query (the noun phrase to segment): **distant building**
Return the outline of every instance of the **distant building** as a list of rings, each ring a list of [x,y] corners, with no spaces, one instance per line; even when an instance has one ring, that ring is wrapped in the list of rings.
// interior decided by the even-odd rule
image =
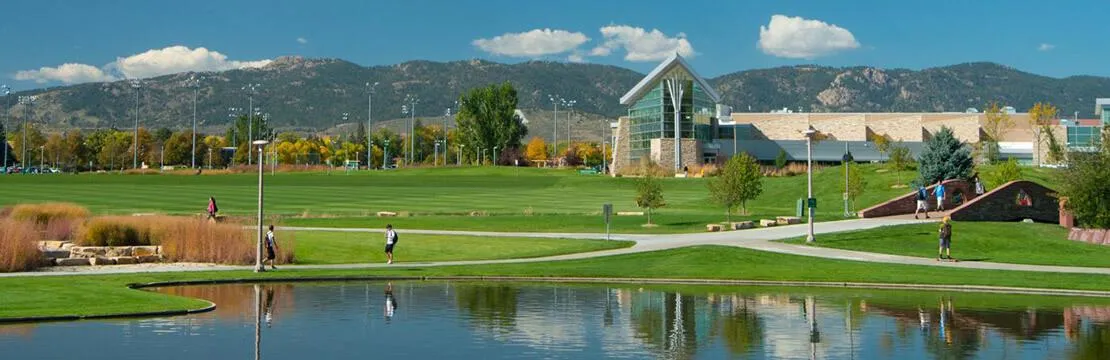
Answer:
[[[876,136],[884,136],[894,141],[901,141],[916,157],[925,142],[944,126],[951,129],[956,137],[965,143],[973,144],[988,140],[982,129],[987,115],[973,108],[960,112],[932,113],[805,113],[785,108],[768,113],[734,112],[719,104],[721,97],[689,65],[682,57],[676,54],[664,61],[621,98],[621,104],[628,107],[628,114],[612,124],[614,151],[611,172],[618,173],[628,167],[634,167],[645,157],[667,169],[679,170],[690,165],[719,162],[739,152],[746,152],[761,161],[771,162],[782,152],[792,161],[804,161],[807,155],[804,132],[810,125],[828,138],[813,145],[813,160],[828,162],[840,161],[847,149],[857,161],[881,161],[887,156],[878,152],[871,140]],[[1015,158],[1024,163],[1033,163],[1047,154],[1047,146],[1034,147],[1032,127],[1028,113],[1018,113],[1014,107],[1006,106],[1002,109],[1014,122],[1015,126],[997,140],[1003,158]],[[1097,143],[1102,125],[1110,123],[1110,99],[1099,99],[1098,106],[1102,119],[1101,124],[1086,120],[1058,122],[1050,126],[1056,138],[1067,142],[1069,150],[1087,150]]]

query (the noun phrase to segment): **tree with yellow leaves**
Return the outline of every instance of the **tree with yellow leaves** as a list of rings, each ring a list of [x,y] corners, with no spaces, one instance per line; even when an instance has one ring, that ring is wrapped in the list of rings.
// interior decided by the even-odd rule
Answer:
[[[540,137],[533,137],[529,142],[526,147],[525,156],[528,160],[534,162],[536,161],[547,160],[547,152],[545,141]]]
[[[1041,149],[1041,145],[1048,136],[1054,137],[1051,127],[1051,121],[1057,118],[1058,110],[1055,106],[1049,103],[1045,103],[1037,102],[1029,111],[1030,125],[1033,131],[1034,137],[1034,143],[1036,151],[1035,156],[1038,165],[1042,164]]]

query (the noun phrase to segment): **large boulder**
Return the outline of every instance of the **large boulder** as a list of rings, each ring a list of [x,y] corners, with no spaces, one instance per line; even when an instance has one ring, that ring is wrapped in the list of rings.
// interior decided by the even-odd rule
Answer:
[[[761,227],[768,227],[775,226],[778,224],[777,220],[766,219],[762,219],[758,221]]]
[[[99,256],[106,256],[106,247],[98,247],[76,246],[70,247],[71,257],[76,258],[89,258]]]
[[[739,222],[733,222],[729,223],[729,225],[730,229],[735,230],[740,230],[754,228],[754,223],[751,221],[743,221]]]
[[[163,258],[159,255],[147,255],[143,256],[139,256],[135,258],[141,263],[154,263],[161,262]]]
[[[375,214],[379,217],[396,217],[397,215],[397,213],[396,212],[384,211],[380,211]]]
[[[113,259],[117,265],[125,265],[136,264],[139,262],[137,258],[133,257],[118,257]]]
[[[712,232],[717,232],[722,231],[722,227],[721,224],[709,224],[705,227],[707,227],[707,231]]]
[[[160,253],[160,246],[136,246],[132,247],[132,251],[130,256],[139,256],[156,255]]]
[[[132,247],[126,246],[121,247],[108,247],[105,251],[104,256],[109,257],[123,257],[132,255]]]
[[[86,266],[90,265],[90,260],[87,258],[60,258],[55,260],[55,264],[58,266]]]
[[[801,224],[801,218],[794,216],[780,216],[776,218],[777,225],[786,225]]]
[[[88,258],[90,265],[95,266],[111,265],[115,265],[117,263],[114,259],[103,257],[96,257]]]

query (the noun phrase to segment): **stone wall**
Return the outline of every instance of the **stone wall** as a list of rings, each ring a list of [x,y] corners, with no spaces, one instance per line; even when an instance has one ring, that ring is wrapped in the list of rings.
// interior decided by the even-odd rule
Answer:
[[[1068,237],[1069,240],[1086,242],[1087,243],[1102,245],[1110,245],[1110,230],[1106,229],[1093,229],[1071,228]]]
[[[845,116],[833,118],[822,119],[812,122],[813,127],[820,132],[828,135],[833,139],[843,141],[867,141],[867,128],[864,123],[864,116],[860,114],[846,114]]]
[[[631,162],[630,156],[629,131],[630,118],[626,117],[619,117],[615,137],[615,142],[613,150],[613,162],[610,166],[610,175],[620,174],[625,170],[636,165]]]
[[[1060,215],[1058,201],[1055,195],[1055,191],[1030,181],[1019,180],[1007,183],[953,210],[949,216],[954,220],[961,221],[1014,221],[1026,219],[1048,223],[1057,223]]]
[[[929,115],[923,116],[922,126],[928,134],[927,138],[933,136],[943,127],[951,129],[955,137],[961,141],[969,143],[975,143],[981,140],[981,129],[979,121],[980,115],[974,114],[969,114],[966,116],[955,116],[949,115],[945,116],[939,115]]]
[[[674,162],[674,139],[670,138],[664,139],[651,139],[651,156],[652,160],[665,170],[669,171],[675,169]],[[694,139],[681,139],[681,155],[682,159],[679,168],[683,166],[692,166],[701,164],[701,158],[702,156],[700,143]]]
[[[859,211],[858,216],[862,218],[868,218],[883,217],[897,215],[912,214],[916,209],[916,188],[908,193],[899,197]],[[949,180],[944,182],[946,189],[945,204],[945,208],[950,209],[961,205],[957,201],[961,200],[965,203],[975,197],[972,185],[965,180]],[[936,199],[933,195],[935,185],[927,187],[927,191],[930,196],[928,200],[930,212],[936,208]]]

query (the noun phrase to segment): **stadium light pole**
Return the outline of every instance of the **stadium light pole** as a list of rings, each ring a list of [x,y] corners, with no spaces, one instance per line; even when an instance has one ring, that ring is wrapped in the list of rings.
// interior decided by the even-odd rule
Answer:
[[[808,231],[806,239],[807,244],[815,241],[814,226],[814,208],[810,202],[813,198],[812,145],[813,139],[817,132],[811,125],[803,132],[806,138],[807,150],[807,194],[806,206],[808,209]]]
[[[193,169],[197,169],[196,158],[197,130],[197,107],[198,95],[201,78],[193,76],[188,82],[188,86],[192,88],[194,93],[193,104],[192,134],[191,165]]]
[[[22,131],[21,152],[20,163],[23,168],[26,168],[27,150],[27,119],[32,116],[33,112],[32,107],[37,98],[38,97],[32,95],[30,96],[19,96],[18,103],[24,106],[27,113],[27,116],[23,119]]]
[[[418,97],[410,94],[405,97],[405,102],[407,104],[407,108],[404,104],[402,108],[402,113],[406,112],[411,116],[410,123],[409,143],[410,147],[408,157],[409,165],[413,165],[415,162],[415,142],[416,138],[415,133],[415,111],[416,105],[419,101]]]
[[[133,169],[138,168],[138,164],[137,157],[139,150],[138,123],[139,125],[139,92],[142,86],[142,82],[137,79],[131,79],[130,84],[134,90],[135,98],[135,109],[134,128],[133,151]]]
[[[6,174],[9,166],[8,161],[9,156],[8,151],[8,135],[10,132],[6,126],[5,128],[7,115],[10,111],[10,87],[5,84],[0,86],[0,90],[2,90],[5,97],[5,106],[4,111],[5,117],[0,120],[0,127],[4,128],[3,138],[4,142],[0,144],[3,148],[3,161],[4,173]]]
[[[382,169],[386,169],[388,167],[388,163],[387,163],[389,147],[388,147],[390,142],[388,138],[387,138],[383,140],[384,145],[383,148],[383,160]]]
[[[256,248],[256,257],[255,272],[264,272],[264,267],[262,262],[263,242],[263,213],[264,185],[263,178],[264,174],[263,147],[269,142],[266,140],[257,140],[252,142],[252,145],[257,146],[259,151],[258,172],[258,198],[257,219],[258,223],[257,227]]]
[[[256,83],[249,83],[241,88],[248,93],[248,106],[247,110],[248,118],[248,143],[253,143],[253,121],[252,115],[255,110],[253,106],[253,96],[260,84]],[[253,153],[249,153],[247,157],[249,166],[251,164]],[[248,146],[248,152],[254,151],[252,147]]]
[[[557,152],[558,132],[558,107],[560,103],[565,103],[565,99],[564,99],[557,95],[549,95],[549,99],[553,105],[553,109],[554,113],[553,117],[554,121],[553,129],[552,146],[552,154],[551,158],[553,161],[556,156]]]
[[[367,170],[371,170],[372,148],[371,144],[372,124],[372,97],[375,92],[375,89],[379,82],[367,82],[366,85],[368,89],[368,94],[367,127],[366,131],[367,141]]]
[[[566,102],[565,106],[567,109],[567,113],[568,118],[566,122],[567,122],[567,127],[568,149],[572,141],[572,134],[571,130],[573,113],[573,109],[576,103],[576,100],[570,100]]]

